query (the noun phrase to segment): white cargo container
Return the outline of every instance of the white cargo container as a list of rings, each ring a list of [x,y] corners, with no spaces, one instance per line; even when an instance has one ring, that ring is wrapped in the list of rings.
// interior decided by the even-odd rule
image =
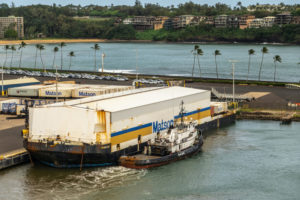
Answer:
[[[72,92],[72,97],[74,98],[78,98],[96,96],[106,94],[123,91],[134,89],[134,87],[130,86],[110,86],[98,85],[96,86],[89,86],[85,88],[75,89]]]
[[[184,119],[186,122],[195,121],[199,123],[203,123],[211,120],[210,111],[210,91],[179,87],[172,87],[168,88],[148,89],[138,89],[133,92],[129,91],[100,96],[43,106],[36,108],[30,108],[29,127],[29,141],[49,140],[57,138],[57,134],[63,140],[93,144],[97,143],[106,144],[111,144],[112,152],[137,144],[138,137],[143,142],[153,139],[158,132],[163,130],[174,124],[174,121],[179,120],[178,114],[180,109],[181,102],[183,102],[185,111]]]
[[[51,87],[43,88],[39,89],[39,97],[48,97],[55,98],[57,95],[60,98],[68,98],[72,97],[72,90],[75,88],[81,87],[80,85],[72,84],[58,84],[58,94],[56,94],[56,85],[52,85]]]
[[[227,102],[211,102],[211,106],[213,109],[213,113],[215,114],[219,114],[224,113],[228,111],[228,107]]]
[[[22,111],[25,111],[25,105],[16,105],[16,115],[18,116],[22,116],[26,114]]]
[[[43,89],[51,87],[51,85],[30,85],[32,86],[27,86],[11,88],[8,89],[8,96],[12,96],[29,97],[38,97],[39,95],[39,90],[45,88]]]

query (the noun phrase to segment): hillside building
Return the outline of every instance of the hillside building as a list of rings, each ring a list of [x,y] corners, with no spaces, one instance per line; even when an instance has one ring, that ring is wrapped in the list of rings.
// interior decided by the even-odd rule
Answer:
[[[292,20],[292,16],[290,12],[284,12],[280,14],[277,14],[276,17],[276,24],[281,25],[283,25],[290,24]]]
[[[23,38],[24,36],[24,26],[23,17],[20,17],[10,16],[8,17],[0,17],[0,38],[4,38],[5,31],[9,29],[12,29],[16,31],[18,35],[18,38]]]
[[[244,16],[240,16],[239,19],[239,28],[241,29],[245,29],[249,27],[251,20],[252,22],[255,18],[255,16],[251,15],[242,15]]]

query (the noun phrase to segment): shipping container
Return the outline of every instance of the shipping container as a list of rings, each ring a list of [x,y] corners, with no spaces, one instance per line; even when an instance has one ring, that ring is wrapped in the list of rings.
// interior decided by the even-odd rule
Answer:
[[[18,104],[20,104],[20,100],[18,99],[7,99],[9,100],[0,101],[0,112],[3,113],[10,113],[14,111],[15,110],[15,106]]]
[[[43,88],[48,88],[52,86],[46,85],[30,85],[32,86],[27,86],[11,88],[8,89],[8,96],[12,96],[27,97],[38,97],[39,95],[39,90]]]
[[[166,88],[138,89],[133,92],[128,91],[119,93],[109,94],[77,100],[60,103],[34,108],[30,108],[29,123],[29,137],[31,141],[54,139],[58,136],[63,140],[93,144],[97,143],[106,144],[111,144],[111,148],[112,152],[118,149],[123,149],[136,144],[138,136],[144,142],[154,138],[157,133],[166,129],[180,119],[179,113],[181,103],[183,102],[185,111],[184,118],[185,122],[196,121],[200,124],[211,120],[210,103],[210,91],[179,87]]]
[[[18,116],[24,116],[25,115],[24,110],[25,112],[25,105],[16,105],[16,113],[14,113]]]
[[[51,85],[51,87],[43,88],[39,89],[39,97],[43,97],[54,98],[57,96],[60,98],[71,98],[72,96],[72,91],[73,89],[82,87],[82,86],[75,84],[58,84],[58,94],[56,94],[56,85]]]
[[[72,97],[74,98],[78,98],[96,96],[106,94],[123,91],[135,89],[131,86],[109,86],[101,85],[97,85],[95,86],[87,86],[86,88],[74,89],[72,92]]]
[[[25,77],[23,78],[13,79],[9,80],[5,80],[3,81],[4,91],[6,91],[10,88],[25,86],[29,85],[33,85],[40,84],[40,80],[39,82],[38,80],[34,78],[29,78]],[[2,91],[2,87],[0,87],[0,95]],[[1,84],[2,86],[2,83]]]

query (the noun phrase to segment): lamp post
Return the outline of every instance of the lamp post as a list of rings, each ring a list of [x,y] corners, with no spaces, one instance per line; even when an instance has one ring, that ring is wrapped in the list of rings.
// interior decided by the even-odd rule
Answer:
[[[2,71],[1,75],[2,79],[2,86],[1,95],[4,96],[4,82],[3,78],[4,70],[4,63],[2,66]]]
[[[102,53],[102,74],[104,70],[104,59],[105,55],[106,54]]]
[[[236,60],[229,60],[230,63],[232,63],[232,73],[233,87],[233,102],[235,102],[235,78],[234,74],[235,70],[235,63],[239,62]]]
[[[138,62],[137,64],[138,60],[138,52],[136,48],[136,80],[138,80]]]
[[[56,104],[58,101],[58,77],[57,68],[57,64],[56,67],[56,74],[55,72],[56,76]]]

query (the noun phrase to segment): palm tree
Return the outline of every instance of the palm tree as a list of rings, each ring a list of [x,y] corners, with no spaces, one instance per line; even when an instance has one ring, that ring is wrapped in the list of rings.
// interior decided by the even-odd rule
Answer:
[[[69,71],[71,67],[72,56],[73,58],[75,55],[73,51],[72,50],[69,54],[70,60]]]
[[[199,45],[195,45],[193,50],[191,51],[194,56],[194,59],[192,73],[192,78],[194,74],[195,61],[197,53],[198,48],[199,50]]]
[[[23,47],[24,49],[27,44],[26,44],[23,40],[19,46],[19,51],[21,49],[20,57],[19,64],[19,68],[21,68],[21,63],[22,57]]]
[[[14,51],[16,51],[16,49],[14,45],[13,44],[10,48],[12,53],[10,65],[11,68],[12,66],[12,64]]]
[[[202,49],[197,49],[197,57],[199,69],[200,76],[201,78],[201,69],[200,65],[199,56],[202,56],[203,54],[203,53]]]
[[[10,48],[10,46],[9,45],[5,45],[4,48],[6,54],[5,57],[4,66],[3,64],[4,68],[6,66],[7,58],[7,52]]]
[[[67,45],[63,42],[60,43],[61,51],[61,71],[63,67],[63,47]]]
[[[53,52],[54,52],[53,65],[53,70],[54,68],[56,55],[56,52],[60,51],[59,50],[59,48],[58,47],[54,47]]]
[[[38,51],[40,47],[40,44],[37,44],[35,45],[36,49],[35,60],[35,64],[34,68],[36,68],[37,56]]]
[[[251,49],[249,50],[248,51],[249,59],[248,64],[248,68],[247,81],[248,81],[249,74],[250,68],[251,56],[255,54],[255,50]]]
[[[263,47],[261,51],[262,53],[262,58],[259,72],[259,82],[260,80],[262,67],[264,56],[264,54],[268,53],[268,48],[267,47]]]
[[[221,54],[219,50],[215,50],[214,54],[215,58],[216,70],[217,80],[218,78],[218,68],[216,58],[218,55],[222,55]]]
[[[275,66],[274,71],[274,81],[275,83],[276,75],[276,66],[277,68],[276,63],[277,62],[281,63],[282,60],[280,56],[279,55],[275,55],[273,58],[274,62],[274,68]]]
[[[192,76],[193,78],[195,64],[195,60],[197,53],[198,48],[199,50],[199,45],[195,45],[193,50],[191,51],[194,56],[194,59],[192,71]]]
[[[46,69],[44,65],[41,53],[43,49],[44,50],[45,49],[43,45],[41,45],[39,46],[40,56],[41,62],[44,69],[44,72],[46,72]]]
[[[100,46],[98,44],[94,44],[94,46],[90,48],[94,49],[94,71],[96,71],[96,51],[99,50],[100,50]]]

